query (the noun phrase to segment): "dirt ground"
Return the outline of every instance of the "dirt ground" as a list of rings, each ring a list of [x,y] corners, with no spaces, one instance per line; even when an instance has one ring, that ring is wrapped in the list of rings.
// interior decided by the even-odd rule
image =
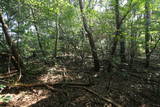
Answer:
[[[2,91],[1,95],[6,96],[13,96],[10,102],[6,104],[0,105],[0,107],[114,107],[113,104],[103,100],[100,96],[104,97],[109,99],[125,107],[160,107],[160,62],[152,63],[148,69],[145,69],[141,60],[136,60],[135,65],[131,68],[126,64],[121,65],[117,65],[117,68],[113,68],[113,72],[110,73],[106,71],[105,63],[102,62],[102,66],[100,72],[94,72],[91,68],[88,63],[86,64],[79,64],[74,61],[66,62],[68,61],[64,60],[58,64],[54,66],[48,66],[41,63],[36,63],[34,62],[27,66],[32,66],[32,68],[29,68],[28,75],[24,77],[22,81],[25,83],[47,82],[52,83],[65,83],[69,82],[80,83],[94,83],[89,86],[84,87],[95,92],[100,95],[98,96],[83,89],[84,86],[78,87],[69,87],[65,86],[55,87],[51,87],[52,89],[42,86],[36,87],[22,87],[10,89]]]

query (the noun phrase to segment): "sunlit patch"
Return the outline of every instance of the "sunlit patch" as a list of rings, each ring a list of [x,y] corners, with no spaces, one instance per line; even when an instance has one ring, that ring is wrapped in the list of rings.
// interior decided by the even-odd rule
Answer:
[[[38,80],[45,82],[53,82],[51,83],[59,82],[63,80],[63,75],[59,74],[55,75],[48,74],[44,75],[43,75],[38,78]]]
[[[22,91],[21,93],[17,94],[7,94],[5,95],[12,96],[12,98],[8,104],[8,105],[12,105],[17,106],[21,105],[21,107],[28,107],[30,105],[34,104],[39,101],[41,100],[50,97],[48,95],[48,91],[44,90],[36,90],[36,92],[34,93],[26,91]]]
[[[160,73],[155,73],[156,76],[159,76],[160,74]]]
[[[56,68],[54,67],[50,68],[49,67],[48,71],[51,72],[56,70]]]
[[[123,6],[127,4],[127,0],[122,0],[120,4],[122,5],[120,6]]]
[[[105,10],[105,7],[102,7],[98,5],[96,5],[94,9],[97,11],[102,12]]]
[[[82,75],[78,74],[77,78],[78,76],[78,79],[82,79],[84,77]]]

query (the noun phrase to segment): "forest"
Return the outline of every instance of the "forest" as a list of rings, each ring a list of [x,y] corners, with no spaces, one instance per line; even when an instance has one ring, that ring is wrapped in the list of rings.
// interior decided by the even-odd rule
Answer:
[[[0,0],[0,107],[160,107],[160,0]]]

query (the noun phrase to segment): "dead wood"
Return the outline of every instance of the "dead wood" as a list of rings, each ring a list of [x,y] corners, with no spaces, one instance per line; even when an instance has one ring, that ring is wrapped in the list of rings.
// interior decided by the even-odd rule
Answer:
[[[14,72],[3,73],[5,74],[0,74],[0,79],[3,79],[12,77],[16,75],[17,73],[17,71],[12,71]]]
[[[64,87],[77,88],[82,89],[98,97],[104,101],[112,104],[117,107],[121,107],[123,106],[119,104],[112,100],[113,99],[106,98],[101,95],[100,95],[96,92],[90,89],[86,88],[86,86],[90,86],[92,84],[84,83],[74,83],[70,82],[72,83],[54,83],[56,84],[50,83],[41,83],[27,84],[21,83],[7,84],[5,85],[9,87],[9,88],[13,88],[28,87],[35,87],[44,86],[52,91],[58,91],[53,88],[54,87]]]
[[[92,84],[84,83],[74,83],[70,82],[72,83],[68,83],[64,82],[66,83],[53,83],[55,84],[51,83],[35,83],[29,84],[19,83],[7,84],[3,84],[9,87],[10,88],[14,88],[27,87],[35,87],[44,86],[49,85],[47,86],[52,86],[57,87],[55,86],[59,87],[70,86],[89,86]]]
[[[76,88],[80,88],[98,97],[104,101],[112,104],[117,107],[123,107],[123,106],[117,103],[111,99],[107,98],[106,98],[103,96],[92,90],[85,87],[79,86],[68,86],[71,87]]]
[[[14,61],[14,65],[17,69],[18,71],[22,68],[24,68],[24,65],[21,57],[17,49],[16,45],[13,41],[11,37],[11,36],[8,31],[8,27],[6,23],[5,24],[4,20],[2,16],[2,14],[0,11],[0,22],[2,26],[2,30],[4,33],[6,41],[9,47],[11,52],[15,59]]]

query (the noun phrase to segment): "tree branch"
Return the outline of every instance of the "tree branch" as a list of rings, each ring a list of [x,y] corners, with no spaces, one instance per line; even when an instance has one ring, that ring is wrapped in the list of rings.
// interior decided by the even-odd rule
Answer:
[[[156,48],[160,40],[160,36],[159,38],[156,42],[154,46],[150,52],[149,53],[150,56]]]
[[[132,6],[132,0],[129,6],[130,8],[128,10],[121,19],[119,24],[121,25],[128,15],[131,11],[134,6],[136,6],[137,3],[134,3]]]

